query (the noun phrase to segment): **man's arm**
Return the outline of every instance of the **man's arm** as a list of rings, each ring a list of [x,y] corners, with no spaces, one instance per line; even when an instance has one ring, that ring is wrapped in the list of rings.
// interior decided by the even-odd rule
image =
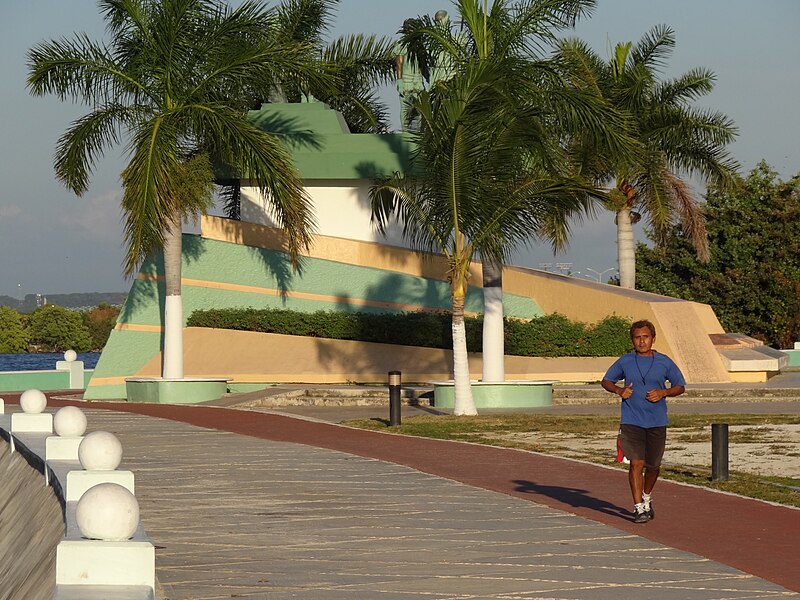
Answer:
[[[623,387],[618,386],[615,382],[605,379],[601,380],[601,387],[607,391],[619,395],[621,398],[626,399],[630,397],[633,393],[632,388],[634,384],[630,383]]]
[[[685,387],[682,385],[674,385],[665,389],[657,389],[649,390],[646,395],[646,399],[651,402],[657,402],[666,397],[675,397],[685,392]]]

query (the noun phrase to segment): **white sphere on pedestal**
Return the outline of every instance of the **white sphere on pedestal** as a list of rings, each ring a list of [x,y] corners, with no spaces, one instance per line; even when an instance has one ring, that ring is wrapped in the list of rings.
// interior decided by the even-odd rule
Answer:
[[[101,483],[90,488],[82,495],[77,504],[76,511],[76,522],[81,533],[85,538],[109,541],[122,541],[130,539],[135,533],[139,522],[139,505],[134,495],[126,488],[115,483]]]
[[[20,405],[24,413],[31,414],[38,414],[43,412],[47,405],[47,399],[44,393],[37,389],[28,389],[23,392],[20,397]]]
[[[78,447],[78,455],[80,462],[84,469],[91,471],[100,470],[115,470],[120,464],[122,457],[122,446],[118,439],[114,434],[104,431],[95,431],[86,435]]]
[[[74,350],[70,349],[66,351],[65,351],[63,357],[64,355],[64,360],[68,362],[74,362],[77,358],[77,354]]]
[[[73,406],[65,406],[56,412],[53,419],[53,427],[56,434],[60,436],[81,436],[85,433],[87,426],[87,418],[80,408]]]

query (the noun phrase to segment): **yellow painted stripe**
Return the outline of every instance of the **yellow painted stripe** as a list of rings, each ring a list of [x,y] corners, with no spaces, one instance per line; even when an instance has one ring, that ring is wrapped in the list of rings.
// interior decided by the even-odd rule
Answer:
[[[130,377],[134,377],[136,375],[125,375],[127,376],[108,377],[100,378],[96,377],[92,377],[87,387],[91,387],[107,385],[116,385],[125,384],[125,380]]]
[[[115,325],[115,329],[120,330],[147,332],[159,333],[163,331],[163,326],[131,323],[118,323]]]
[[[257,294],[271,296],[277,296],[341,304],[343,299],[339,296],[306,292],[288,291],[284,292],[273,288],[268,288],[223,282],[196,279],[182,278],[181,285],[196,287]],[[368,307],[406,311],[441,312],[448,309],[444,308],[427,307],[417,304],[401,303],[353,298],[345,299],[345,304],[357,307]],[[163,281],[163,276],[156,276],[149,274],[140,274],[137,278],[141,280],[156,281]],[[130,328],[142,331],[153,331],[148,329],[141,329],[149,326],[130,326]],[[474,316],[481,313],[475,312],[464,312],[468,316]],[[162,331],[159,326],[156,331]]]

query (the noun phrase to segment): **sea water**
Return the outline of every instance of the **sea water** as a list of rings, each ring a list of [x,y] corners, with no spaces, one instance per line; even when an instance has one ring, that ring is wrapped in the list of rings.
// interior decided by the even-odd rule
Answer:
[[[56,362],[64,360],[63,353],[21,353],[19,354],[0,354],[0,372],[11,371],[54,370],[56,366]],[[84,369],[94,369],[100,356],[100,352],[91,352],[87,353],[78,353],[77,360],[84,361]]]

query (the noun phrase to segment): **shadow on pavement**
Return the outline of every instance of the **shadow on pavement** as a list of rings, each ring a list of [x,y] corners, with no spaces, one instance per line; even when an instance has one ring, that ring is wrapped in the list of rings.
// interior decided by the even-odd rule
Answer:
[[[612,516],[630,519],[630,511],[603,500],[598,499],[589,495],[589,490],[559,486],[545,485],[526,480],[513,480],[516,485],[515,491],[546,496],[557,500],[573,507],[582,507]]]

